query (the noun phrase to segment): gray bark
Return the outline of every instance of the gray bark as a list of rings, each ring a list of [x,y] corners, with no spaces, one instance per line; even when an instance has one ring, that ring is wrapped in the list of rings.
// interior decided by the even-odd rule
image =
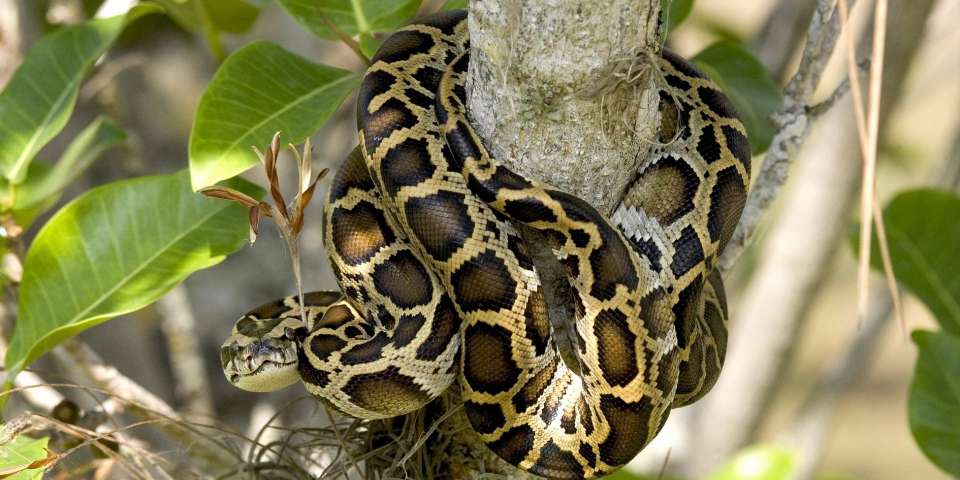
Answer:
[[[581,0],[577,1],[501,0],[470,0],[471,59],[468,80],[469,108],[472,122],[495,158],[516,172],[581,197],[603,213],[612,213],[654,138],[658,99],[652,94],[649,55],[659,50],[658,35],[659,0]],[[523,231],[541,278],[563,355],[574,369],[577,363],[568,360],[573,318],[569,286],[549,248],[529,229]]]

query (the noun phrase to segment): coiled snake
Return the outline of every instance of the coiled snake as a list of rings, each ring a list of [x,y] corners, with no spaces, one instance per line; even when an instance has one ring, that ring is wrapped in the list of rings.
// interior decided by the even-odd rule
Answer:
[[[359,147],[349,156],[334,178],[324,210],[324,241],[342,292],[305,294],[305,326],[295,296],[262,306],[239,319],[222,350],[223,369],[232,384],[254,391],[273,390],[302,379],[307,390],[349,415],[369,419],[397,416],[418,409],[459,379],[467,419],[485,444],[500,457],[522,469],[551,478],[589,478],[607,474],[631,460],[661,429],[671,408],[689,404],[710,390],[722,365],[726,343],[726,307],[721,280],[713,266],[739,219],[749,183],[750,155],[745,130],[723,93],[687,61],[667,51],[655,63],[661,73],[659,141],[610,220],[580,199],[515,174],[491,158],[466,119],[464,82],[468,56],[467,15],[462,11],[437,14],[399,30],[383,43],[364,76],[358,99]],[[511,221],[534,228],[549,241],[575,292],[577,373],[565,364],[556,350],[539,279],[525,247]]]

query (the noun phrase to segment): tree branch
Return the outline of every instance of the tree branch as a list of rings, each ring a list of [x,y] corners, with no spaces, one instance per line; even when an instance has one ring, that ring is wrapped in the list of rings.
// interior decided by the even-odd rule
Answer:
[[[831,258],[839,245],[858,191],[862,164],[856,161],[859,147],[849,111],[834,111],[827,116],[819,138],[804,152],[803,161],[797,167],[793,184],[784,199],[782,208],[786,212],[770,230],[762,259],[744,293],[741,306],[735,313],[724,374],[701,408],[698,418],[711,426],[696,438],[696,451],[705,453],[696,458],[691,468],[695,475],[707,471],[736,450],[750,442],[769,409],[770,402],[791,359],[805,317],[825,278]],[[890,35],[901,40],[888,45],[885,53],[892,68],[887,70],[880,113],[885,124],[897,100],[912,59],[922,37],[922,28],[934,0],[916,2],[897,0],[890,5],[902,15],[891,15]],[[772,168],[765,177],[762,172],[754,189],[768,203],[784,178],[793,153],[810,128],[810,109],[795,103],[796,118],[803,124],[803,136],[794,136],[778,150],[771,149],[763,169]],[[787,91],[793,102],[802,97],[809,99],[812,89],[792,81]],[[750,221],[756,222],[764,207],[755,200]]]

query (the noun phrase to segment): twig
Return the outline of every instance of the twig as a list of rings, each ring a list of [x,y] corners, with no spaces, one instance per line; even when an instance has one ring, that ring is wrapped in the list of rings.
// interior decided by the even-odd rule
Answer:
[[[65,342],[53,350],[54,355],[64,359],[63,363],[74,366],[81,375],[95,385],[122,398],[131,400],[132,411],[142,418],[151,418],[160,415],[174,422],[161,424],[169,434],[183,442],[190,444],[192,452],[199,458],[203,459],[213,466],[229,465],[233,460],[225,458],[225,451],[213,449],[203,442],[197,442],[191,434],[177,427],[176,423],[184,423],[183,419],[174,409],[161,399],[118,371],[115,367],[105,364],[90,347],[76,339]]]
[[[810,24],[798,70],[784,88],[783,108],[772,117],[779,127],[772,140],[765,159],[750,192],[740,221],[720,260],[720,268],[725,272],[730,270],[752,239],[762,219],[787,179],[790,164],[809,133],[811,125],[809,106],[839,36],[841,26],[839,16],[835,10],[833,0],[819,0]]]
[[[326,27],[330,29],[338,39],[346,45],[363,61],[365,65],[369,66],[371,62],[370,58],[363,52],[358,42],[340,28],[325,15],[321,13],[320,17]]]
[[[167,344],[172,371],[175,382],[175,392],[179,400],[185,405],[188,412],[208,415],[215,412],[211,393],[205,376],[206,368],[196,333],[197,326],[185,287],[181,283],[158,301],[157,308],[161,315],[161,327]]]

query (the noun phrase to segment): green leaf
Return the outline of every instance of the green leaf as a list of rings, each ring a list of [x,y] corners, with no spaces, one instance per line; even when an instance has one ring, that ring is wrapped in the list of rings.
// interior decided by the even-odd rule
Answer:
[[[449,0],[442,6],[441,10],[450,10],[467,9],[467,0]]]
[[[421,0],[277,0],[281,7],[294,19],[314,34],[327,39],[337,39],[326,23],[323,17],[333,23],[341,30],[351,36],[361,33],[390,32],[403,25],[414,15],[421,4]]]
[[[918,331],[912,332],[912,338],[919,348],[919,353],[909,394],[909,420],[911,432],[923,452],[930,460],[952,476],[960,477],[960,338],[945,332]]]
[[[246,46],[229,57],[218,70],[201,98],[190,137],[189,160],[193,188],[198,189],[237,175],[258,162],[251,146],[262,147],[269,142],[276,131],[282,131],[284,142],[299,143],[322,126],[359,83],[359,75],[348,71],[313,63],[269,42],[258,42]]]
[[[40,478],[44,470],[43,468],[28,469],[33,463],[47,458],[47,447],[49,438],[34,439],[24,435],[19,435],[11,442],[0,445],[0,475],[11,480],[21,480],[33,478]]]
[[[18,183],[22,181],[33,158],[64,127],[73,110],[81,81],[89,69],[118,36],[126,25],[143,15],[161,10],[157,6],[142,5],[132,9],[125,15],[89,21],[45,36],[33,47],[0,96],[0,173],[9,180]]]
[[[207,17],[216,30],[232,33],[243,33],[249,30],[259,15],[261,9],[244,0],[152,0],[163,5],[170,17],[185,29],[192,31],[202,30],[204,22],[203,15]]]
[[[137,178],[112,183],[90,190],[65,206],[39,231],[26,256],[23,279],[20,287],[18,319],[5,361],[8,372],[16,373],[61,341],[110,318],[137,310],[153,302],[193,272],[218,263],[244,243],[248,232],[247,211],[237,204],[206,198],[191,191],[187,171],[171,175]],[[256,188],[238,179],[231,186],[255,195]]]
[[[42,202],[46,202],[52,197],[58,197],[62,190],[74,179],[85,171],[102,153],[126,140],[126,133],[106,117],[98,117],[74,138],[55,165],[44,172],[34,173],[31,167],[27,180],[16,189],[16,195],[13,207],[14,211],[32,208]]]
[[[748,133],[753,156],[767,150],[775,130],[769,116],[779,110],[782,104],[782,92],[763,65],[739,44],[731,41],[719,41],[707,47],[692,59],[699,66],[718,84],[734,105]]]
[[[665,16],[666,20],[664,24],[665,31],[664,32],[665,35],[675,30],[675,28],[687,18],[691,12],[693,7],[693,0],[661,0],[661,15]]]
[[[787,480],[791,478],[795,468],[795,455],[785,448],[771,445],[756,445],[743,450],[718,471],[708,476],[707,480]]]
[[[960,247],[960,197],[952,193],[930,189],[914,189],[902,192],[892,199],[883,210],[883,216],[893,269],[897,280],[924,302],[943,329],[960,337]],[[873,237],[871,264],[877,271],[882,271],[882,263],[876,236]],[[856,252],[859,235],[855,231],[850,238]]]
[[[369,34],[364,33],[359,36],[359,43],[362,53],[368,58],[372,58],[382,43],[379,39]]]

